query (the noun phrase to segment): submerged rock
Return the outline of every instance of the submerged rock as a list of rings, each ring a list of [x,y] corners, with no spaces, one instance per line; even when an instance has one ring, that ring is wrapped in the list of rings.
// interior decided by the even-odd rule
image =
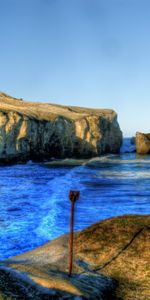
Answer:
[[[47,243],[44,245],[33,250],[6,260],[1,262],[0,271],[0,296],[7,296],[10,292],[16,294],[16,299],[51,299],[50,296],[54,299],[98,299],[105,300],[122,299],[126,300],[133,299],[149,299],[150,291],[149,285],[150,267],[150,215],[124,215],[124,216],[113,218],[99,222],[83,230],[76,233],[74,239],[74,263],[73,276],[68,279],[68,253],[69,237],[67,234]]]
[[[49,167],[58,167],[56,166],[61,167],[59,166],[68,167],[73,167],[85,165],[91,160],[89,159],[73,159],[69,158],[71,159],[65,158],[67,159],[60,159],[54,160],[47,162],[45,162],[45,165]]]
[[[97,156],[103,153],[114,153],[119,152],[122,141],[122,135],[117,120],[117,115],[113,110],[107,109],[92,109],[41,103],[28,102],[13,98],[3,93],[0,93],[0,162],[7,162],[50,159],[51,157],[58,158],[74,157],[77,158],[85,158]]]
[[[136,152],[139,154],[149,154],[150,152],[150,133],[145,134],[143,133],[137,132],[136,135]]]

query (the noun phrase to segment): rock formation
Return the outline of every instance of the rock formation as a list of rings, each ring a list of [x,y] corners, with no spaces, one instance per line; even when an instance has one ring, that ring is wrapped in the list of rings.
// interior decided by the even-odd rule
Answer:
[[[107,109],[92,109],[68,106],[54,105],[55,104],[38,103],[23,101],[20,99],[13,98],[3,93],[0,93],[0,161],[3,162],[37,160],[49,159],[53,157],[57,158],[74,157],[78,158],[99,156],[100,154],[107,153],[115,153],[119,151],[122,141],[122,135],[117,120],[117,115],[113,110]]]
[[[136,152],[139,154],[149,154],[150,152],[150,133],[146,134],[138,132],[136,134]]]
[[[0,267],[0,299],[5,299],[9,295],[15,295],[15,297],[10,299],[70,299],[97,299],[106,300],[121,299],[126,300],[133,299],[148,300],[150,295],[150,288],[149,284],[150,274],[150,215],[126,215],[119,217],[113,218],[99,222],[75,234],[74,241],[74,263],[73,276],[68,279],[68,234],[64,235],[33,250],[1,262]]]

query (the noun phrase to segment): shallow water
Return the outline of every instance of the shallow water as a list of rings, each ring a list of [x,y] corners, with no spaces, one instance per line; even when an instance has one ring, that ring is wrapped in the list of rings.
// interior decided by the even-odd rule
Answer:
[[[69,231],[69,221],[70,203],[68,199],[68,193],[70,189],[76,189],[80,190],[80,199],[77,201],[75,209],[75,230],[81,229],[97,221],[114,216],[131,213],[138,214],[146,214],[150,213],[150,156],[138,156],[134,153],[122,153],[119,155],[108,155],[93,159],[81,166],[57,167],[35,163],[37,164],[30,163],[23,165],[0,167],[0,195],[1,199],[0,222],[0,260],[34,248],[60,235]]]

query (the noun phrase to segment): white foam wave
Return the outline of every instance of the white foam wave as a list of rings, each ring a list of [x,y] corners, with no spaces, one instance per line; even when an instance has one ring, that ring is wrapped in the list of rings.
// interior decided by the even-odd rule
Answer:
[[[113,171],[103,170],[105,171],[100,171],[99,173],[100,177],[115,178],[122,179],[126,178],[131,179],[133,178],[138,179],[143,179],[145,178],[150,179],[150,172],[148,171],[127,171],[123,170],[117,171]]]
[[[133,159],[125,159],[117,158],[119,159],[112,158],[109,156],[105,157],[104,155],[104,157],[96,158],[94,158],[90,160],[87,162],[83,163],[83,165],[94,165],[101,163],[118,164],[127,164],[127,163],[131,164],[135,163],[133,164],[150,164],[150,159],[139,159],[141,158]]]

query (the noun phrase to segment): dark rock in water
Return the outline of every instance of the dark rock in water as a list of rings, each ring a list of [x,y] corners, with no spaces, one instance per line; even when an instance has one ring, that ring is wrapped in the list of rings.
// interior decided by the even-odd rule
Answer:
[[[150,154],[150,133],[144,134],[146,133],[142,133],[138,132],[136,134],[136,152],[139,154]]]
[[[118,153],[122,142],[122,135],[117,120],[117,115],[113,110],[107,109],[92,109],[41,103],[28,102],[13,98],[3,93],[0,93],[0,137],[1,141],[0,148],[0,163],[21,162],[25,162],[29,160],[41,160],[50,159],[51,157],[58,158],[88,158],[101,155],[103,153]]]
[[[7,209],[8,213],[11,212],[9,213],[13,212],[16,212],[21,211],[21,208],[17,207],[14,207]]]
[[[60,167],[61,166],[66,167],[81,166],[87,164],[89,161],[89,159],[73,159],[69,158],[71,159],[60,159],[54,160],[47,162],[45,162],[45,165],[51,167],[58,167],[56,166]]]
[[[0,273],[0,295],[6,296],[15,294],[16,299],[51,299],[50,296],[54,299],[102,299],[113,300],[114,293],[117,299],[122,299],[126,300],[133,299],[149,299],[150,250],[150,215],[126,215],[110,219],[99,222],[81,231],[75,233],[74,240],[74,263],[73,276],[68,279],[68,253],[69,235],[64,235],[33,250],[1,262]]]

